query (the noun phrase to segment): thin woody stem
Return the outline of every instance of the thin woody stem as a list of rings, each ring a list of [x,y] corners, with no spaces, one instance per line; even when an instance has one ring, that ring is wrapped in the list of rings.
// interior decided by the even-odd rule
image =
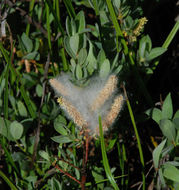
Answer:
[[[84,138],[85,140],[83,152],[83,167],[81,172],[82,176],[81,181],[81,189],[84,190],[85,190],[86,176],[87,178],[86,170],[88,158],[89,146],[89,139],[90,141],[89,136],[88,130],[85,130],[85,138]]]
[[[69,173],[64,171],[57,165],[54,166],[54,167],[59,170],[59,171],[67,176],[75,181],[79,184],[81,184],[81,182],[74,177],[69,174]]]

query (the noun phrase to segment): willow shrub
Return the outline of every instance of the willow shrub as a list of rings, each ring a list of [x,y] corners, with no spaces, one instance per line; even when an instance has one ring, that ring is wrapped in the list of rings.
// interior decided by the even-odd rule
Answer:
[[[144,106],[141,110],[142,114],[147,107],[153,107],[153,102],[146,85],[158,64],[158,57],[164,53],[177,31],[179,26],[178,21],[162,47],[152,47],[152,42],[149,35],[143,33],[148,18],[144,17],[140,1],[131,2],[126,0],[102,1],[90,0],[78,1],[62,0],[33,1],[2,1],[0,11],[1,16],[0,49],[0,121],[1,161],[3,165],[0,171],[0,175],[4,182],[13,189],[109,189],[128,189],[132,185],[127,161],[128,157],[125,147],[125,142],[119,138],[120,128],[127,128],[128,120],[131,119],[139,150],[139,156],[141,167],[139,174],[136,178],[142,187],[146,190],[146,175],[144,158],[142,148],[135,121],[135,110],[130,106],[138,102]],[[167,116],[168,109],[172,109],[168,102],[172,99],[168,96],[164,103],[162,110],[153,109],[148,113],[159,125],[165,138],[153,152],[154,166],[157,169],[154,178],[158,187],[169,185],[177,187],[178,177],[169,174],[174,172],[178,175],[178,163],[175,156],[171,157],[172,162],[168,161],[161,165],[160,160],[177,148],[178,142],[178,112],[173,116],[171,112],[169,116],[163,117],[164,111]],[[115,149],[118,164],[107,153]],[[118,117],[123,104],[124,118]],[[124,86],[128,85],[129,100]],[[53,93],[50,83],[57,93]],[[116,81],[110,82],[111,77]],[[116,122],[122,120],[121,124]],[[59,106],[56,97],[58,97]]]

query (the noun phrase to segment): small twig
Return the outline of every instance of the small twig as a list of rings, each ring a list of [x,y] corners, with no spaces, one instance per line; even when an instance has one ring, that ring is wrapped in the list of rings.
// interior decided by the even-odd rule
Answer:
[[[5,3],[9,5],[12,9],[12,7],[16,8],[14,9],[20,12],[21,16],[23,16],[27,19],[28,23],[32,24],[44,34],[47,39],[48,37],[47,31],[43,28],[44,27],[39,24],[39,23],[32,19],[33,18],[29,16],[27,12],[22,9],[18,7],[13,3],[9,0],[5,0]],[[51,35],[51,40],[54,41],[54,39]]]
[[[59,170],[59,171],[67,176],[77,182],[77,183],[81,185],[81,182],[74,177],[72,176],[68,173],[64,171],[57,165],[55,165],[55,168]]]
[[[88,158],[89,144],[89,135],[88,130],[85,130],[85,133],[84,140],[85,138],[84,142],[83,157],[83,167],[81,173],[82,177],[81,178],[81,190],[85,190],[86,176],[87,178],[86,170]]]
[[[40,179],[35,182],[35,187],[36,189],[39,185],[39,184],[43,182],[45,178],[46,179],[48,177],[49,177],[55,173],[56,173],[56,169],[55,168],[51,168],[53,169],[48,170],[43,178]]]
[[[59,158],[57,157],[58,160],[63,162],[66,163],[74,168],[78,169],[79,170],[81,169],[75,166],[69,162],[64,160],[65,159]]]
[[[38,125],[35,137],[35,141],[33,151],[32,160],[32,164],[36,158],[38,144],[40,139],[40,133],[41,121],[40,117],[41,107],[42,107],[45,95],[45,91],[47,80],[46,81],[48,74],[48,70],[50,62],[50,53],[48,53],[47,62],[46,60],[44,75],[43,90],[43,94],[41,100],[40,106],[38,112]]]

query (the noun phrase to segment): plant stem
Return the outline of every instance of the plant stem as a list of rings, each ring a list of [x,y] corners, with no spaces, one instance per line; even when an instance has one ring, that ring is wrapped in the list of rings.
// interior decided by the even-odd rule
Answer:
[[[115,181],[115,180],[111,172],[110,165],[109,167],[109,162],[107,157],[105,145],[104,140],[103,130],[102,125],[101,116],[99,116],[99,127],[100,135],[101,147],[102,155],[103,163],[107,178],[108,178],[111,184],[114,188],[115,190],[119,190],[119,188]]]
[[[168,36],[162,46],[164,48],[168,48],[168,47],[175,36],[177,32],[179,29],[179,19],[175,24]],[[154,64],[156,67],[159,63],[159,60],[157,60]]]
[[[9,186],[11,189],[12,190],[18,190],[15,186],[8,178],[0,169],[0,175]]]
[[[89,135],[87,130],[85,130],[84,142],[83,157],[83,167],[81,173],[82,173],[81,184],[81,189],[84,190],[85,190],[86,176],[87,178],[86,170],[88,158],[89,143]]]
[[[175,24],[168,36],[164,43],[163,43],[162,47],[167,48],[168,48],[168,47],[176,34],[179,29],[179,19]]]
[[[34,6],[35,0],[31,0],[30,2],[29,11],[29,16],[32,17],[32,13]],[[29,36],[30,28],[30,23],[28,23],[26,29],[26,35]]]
[[[128,98],[124,84],[122,84],[122,86],[124,93],[126,99],[127,105],[129,112],[131,120],[133,126],[137,141],[139,151],[140,159],[142,166],[142,174],[143,186],[143,190],[145,190],[145,176],[144,169],[145,167],[144,162],[144,158],[141,144],[140,139],[137,128],[135,120],[131,106]]]

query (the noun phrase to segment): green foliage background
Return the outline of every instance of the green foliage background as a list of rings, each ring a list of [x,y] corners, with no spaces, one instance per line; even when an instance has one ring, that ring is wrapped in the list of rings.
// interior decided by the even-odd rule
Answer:
[[[139,187],[145,189],[150,186],[160,189],[164,187],[169,187],[175,189],[179,188],[178,150],[179,136],[179,112],[172,102],[171,94],[167,91],[167,98],[161,99],[158,108],[154,103],[154,98],[149,94],[153,94],[147,86],[160,64],[160,58],[168,49],[179,28],[178,20],[170,30],[166,39],[160,47],[153,47],[151,37],[143,31],[147,23],[140,24],[144,18],[144,8],[145,2],[141,0],[130,1],[126,0],[103,1],[91,0],[71,0],[17,1],[1,0],[0,5],[0,123],[0,182],[0,189],[6,189],[8,185],[11,189],[91,189],[95,190],[126,189]],[[119,86],[119,90],[125,95],[126,104],[118,120],[104,137],[99,117],[100,137],[92,140],[89,146],[89,156],[85,174],[86,178],[84,188],[81,184],[84,174],[82,170],[85,139],[73,122],[68,120],[56,101],[56,97],[49,85],[48,80],[57,76],[61,72],[65,72],[71,75],[73,83],[81,87],[88,85],[88,81],[95,75],[105,77],[112,73],[117,75],[123,89]],[[153,140],[155,135],[161,137],[159,141]],[[152,135],[147,131],[155,130],[156,134]],[[152,161],[149,167],[147,161]],[[155,122],[149,120],[150,116]]]

